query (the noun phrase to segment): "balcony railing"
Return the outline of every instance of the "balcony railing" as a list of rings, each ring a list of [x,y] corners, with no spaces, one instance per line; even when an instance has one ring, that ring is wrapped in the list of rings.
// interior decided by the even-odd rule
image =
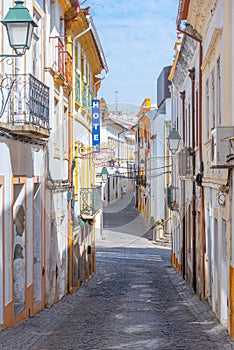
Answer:
[[[58,37],[50,37],[51,49],[50,47],[51,57],[51,66],[53,70],[60,73],[64,76],[65,76],[65,50],[64,45],[60,38]]]
[[[191,150],[188,148],[184,148],[179,152],[178,159],[178,172],[179,176],[190,177],[192,176],[192,163]]]
[[[61,74],[64,78],[68,84],[72,85],[72,57],[69,53],[69,52],[65,50],[65,46],[62,41],[59,37],[55,36],[56,37],[50,37],[50,42],[51,48],[50,46],[51,58],[51,68],[52,68],[54,72]]]
[[[95,187],[87,188],[82,188],[80,191],[80,211],[83,216],[93,217],[102,207],[102,201],[101,194],[102,189],[100,185]]]
[[[0,114],[1,122],[0,129],[6,129],[12,133],[13,133],[31,138],[44,139],[48,139],[50,134],[49,127],[49,88],[31,74],[17,74],[13,75],[7,74],[6,78],[1,82],[0,89],[2,96],[2,106]]]

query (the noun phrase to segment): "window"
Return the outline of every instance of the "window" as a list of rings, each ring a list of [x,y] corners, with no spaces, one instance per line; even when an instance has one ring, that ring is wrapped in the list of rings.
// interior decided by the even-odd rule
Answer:
[[[199,128],[199,97],[198,90],[196,90],[196,94],[195,111],[195,146],[198,146],[198,142]]]
[[[188,144],[188,126],[187,128],[188,122],[188,111],[186,107],[185,112],[185,123],[184,127],[185,131],[185,139],[184,141],[186,147]]]
[[[186,213],[186,226],[188,234],[187,241],[187,245],[188,249],[189,259],[192,259],[192,244],[193,244],[192,240],[191,227],[191,207],[189,204],[188,209]]]
[[[212,70],[211,75],[211,106],[212,110],[211,111],[211,128],[214,128],[215,126],[215,77],[214,70]]]
[[[84,65],[83,69],[84,67],[83,75],[85,79],[86,83],[87,83],[88,76],[87,75],[87,60],[85,52],[83,56],[84,61]]]
[[[205,93],[205,100],[206,98],[205,107],[205,118],[206,124],[205,122],[206,128],[207,126],[206,133],[207,139],[209,139],[209,80],[208,78],[206,82]]]
[[[68,134],[67,136],[68,130],[68,109],[65,107],[64,106],[63,123],[62,129],[63,135],[63,151],[64,157],[67,157],[68,141]]]
[[[80,62],[81,66],[80,68],[81,72],[81,76],[83,80],[84,70],[84,54],[82,50],[81,50],[80,54],[81,52],[81,64]]]
[[[93,83],[94,85],[93,77],[91,69],[89,69],[89,84],[91,89],[93,89]]]
[[[185,146],[188,147],[192,145],[190,145],[191,139],[191,111],[190,104],[188,103],[185,113]]]
[[[54,135],[54,157],[56,158],[60,158],[60,126],[61,128],[60,121],[59,104],[57,99],[54,99],[54,126],[55,130]]]
[[[56,129],[57,141],[61,140],[60,139],[60,117],[59,108],[59,104],[57,99],[55,99],[54,105],[55,121],[56,119],[55,125]]]
[[[81,70],[81,46],[79,42],[78,41],[77,48],[77,59],[78,59],[77,63],[77,67],[79,70],[80,72]]]
[[[62,40],[63,44],[65,44],[64,41],[64,18],[62,17],[60,17],[59,28],[60,39]]]
[[[221,125],[221,84],[220,67],[220,56],[217,61],[217,93],[216,91],[217,97],[217,124],[220,125]]]
[[[190,102],[188,105],[188,121],[187,125],[188,131],[188,135],[187,146],[190,147],[191,147],[191,132],[192,134],[191,126],[192,122],[191,124],[191,113]]]
[[[51,0],[50,3],[50,32],[52,32],[54,27],[55,27],[55,0]]]
[[[39,14],[35,11],[34,12],[33,18],[34,22],[39,26],[34,28],[33,41],[33,75],[39,79],[40,77],[40,71],[41,53],[41,49],[40,44],[41,40],[40,36],[42,32],[41,29],[41,18]]]
[[[44,0],[36,0],[36,1],[42,10],[44,10],[45,9]]]

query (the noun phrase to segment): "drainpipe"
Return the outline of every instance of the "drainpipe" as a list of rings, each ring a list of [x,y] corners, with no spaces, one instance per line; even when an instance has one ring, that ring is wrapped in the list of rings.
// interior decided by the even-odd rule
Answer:
[[[77,39],[84,35],[91,30],[98,47],[100,56],[102,60],[104,68],[106,73],[105,77],[104,77],[99,80],[103,80],[107,76],[108,72],[108,68],[104,54],[102,49],[101,44],[95,29],[93,21],[91,15],[87,15],[86,17],[89,24],[88,28],[87,28],[82,32],[73,37],[73,57],[75,57],[75,43]],[[99,81],[94,84],[95,86]]]
[[[191,80],[191,93],[192,97],[191,102],[192,116],[192,145],[190,153],[192,157],[192,174],[193,178],[192,195],[192,230],[193,252],[193,288],[196,293],[196,257],[197,253],[196,246],[196,191],[195,178],[194,180],[195,174],[196,159],[195,148],[195,139],[194,135],[195,129],[195,108],[194,110],[195,102],[195,68],[193,68],[189,70],[189,76]]]
[[[82,32],[73,37],[73,57],[75,57],[75,54],[76,40],[87,33],[91,30],[97,43],[99,50],[100,55],[103,62],[103,64],[105,72],[105,76],[101,78],[95,83],[94,83],[96,98],[97,96],[96,89],[96,85],[106,78],[108,75],[108,68],[103,51],[101,46],[100,41],[97,34],[92,20],[91,15],[87,15],[86,17],[89,24],[88,28],[87,28]],[[74,100],[74,105],[75,103],[75,98]],[[72,87],[75,89],[75,86]],[[73,71],[75,71],[74,69]]]
[[[73,97],[73,92],[70,92],[68,99],[68,156],[68,181],[70,184],[70,189],[68,192],[68,249],[68,284],[67,282],[68,287],[68,291],[71,295],[73,292],[73,231],[72,210],[72,193],[73,189],[72,187],[73,157],[73,130],[72,132],[73,124],[73,111],[72,107],[73,105],[72,101]],[[72,54],[72,38],[68,35],[67,42],[67,49],[70,55]],[[74,79],[73,75],[72,77],[73,81]]]
[[[95,89],[95,98],[97,98],[96,84],[97,85],[98,84],[108,76],[108,71],[104,71],[106,72],[105,76],[101,78],[96,82],[94,83]]]
[[[180,20],[178,24],[177,22],[177,30],[183,34],[191,38],[197,42],[199,43],[199,140],[198,138],[199,147],[200,171],[201,175],[203,175],[204,167],[203,159],[202,144],[202,59],[203,55],[202,40],[180,28],[180,24],[181,22]],[[205,220],[204,197],[204,190],[203,186],[200,187],[201,205],[201,223],[202,245],[202,266],[203,282],[202,297],[206,296],[205,295],[205,260],[204,262],[206,250],[205,226]]]
[[[75,57],[75,44],[76,40],[88,32],[92,29],[92,26],[90,22],[88,27],[89,28],[87,28],[82,32],[73,37],[73,57]]]
[[[183,92],[180,92],[180,96],[182,100],[182,138],[184,143],[185,139],[185,91],[181,91]]]
[[[186,226],[185,213],[185,180],[183,180],[182,183],[182,189],[183,211],[183,215],[182,238],[183,242],[182,247],[182,273],[184,280],[186,277],[186,250],[187,246],[186,237],[185,224]],[[182,102],[182,137],[183,143],[185,140],[185,91],[180,92],[180,94]]]
[[[68,238],[69,260],[69,278],[68,283],[69,293],[72,294],[73,290],[73,232],[72,211],[72,179],[72,161],[73,157],[72,142],[73,144],[72,135],[72,122],[73,118],[71,108],[71,104],[70,99],[72,98],[70,94],[68,101],[68,178],[69,182],[71,185],[70,193],[71,195],[69,200],[68,201]]]

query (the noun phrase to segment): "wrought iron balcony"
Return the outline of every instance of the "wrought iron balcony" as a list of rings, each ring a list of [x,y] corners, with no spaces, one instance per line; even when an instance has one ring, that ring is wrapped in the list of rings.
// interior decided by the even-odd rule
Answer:
[[[50,134],[49,123],[49,88],[31,74],[14,74],[16,75],[7,74],[5,78],[2,81],[0,87],[1,96],[0,101],[0,130],[4,130],[14,134],[34,139],[47,140]]]
[[[54,36],[56,37],[50,37],[50,55],[51,53],[50,62],[51,60],[50,67],[54,74],[55,79],[62,84],[65,82],[69,84],[70,85],[72,85],[72,57],[69,53],[69,52],[65,50],[65,46],[62,41],[58,36]]]
[[[184,148],[179,152],[178,159],[178,172],[179,176],[184,177],[191,177],[192,175],[192,163],[191,150],[188,148]]]
[[[82,188],[80,191],[80,211],[83,217],[91,218],[92,217],[102,208],[102,200],[101,196],[102,194],[102,190],[101,186],[93,186],[95,187],[87,188]]]

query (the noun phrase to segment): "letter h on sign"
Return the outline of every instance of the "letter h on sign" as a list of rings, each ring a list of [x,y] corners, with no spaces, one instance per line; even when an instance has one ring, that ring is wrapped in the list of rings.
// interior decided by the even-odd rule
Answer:
[[[100,146],[100,101],[97,99],[93,99],[92,102],[92,146],[96,148],[99,152]]]

